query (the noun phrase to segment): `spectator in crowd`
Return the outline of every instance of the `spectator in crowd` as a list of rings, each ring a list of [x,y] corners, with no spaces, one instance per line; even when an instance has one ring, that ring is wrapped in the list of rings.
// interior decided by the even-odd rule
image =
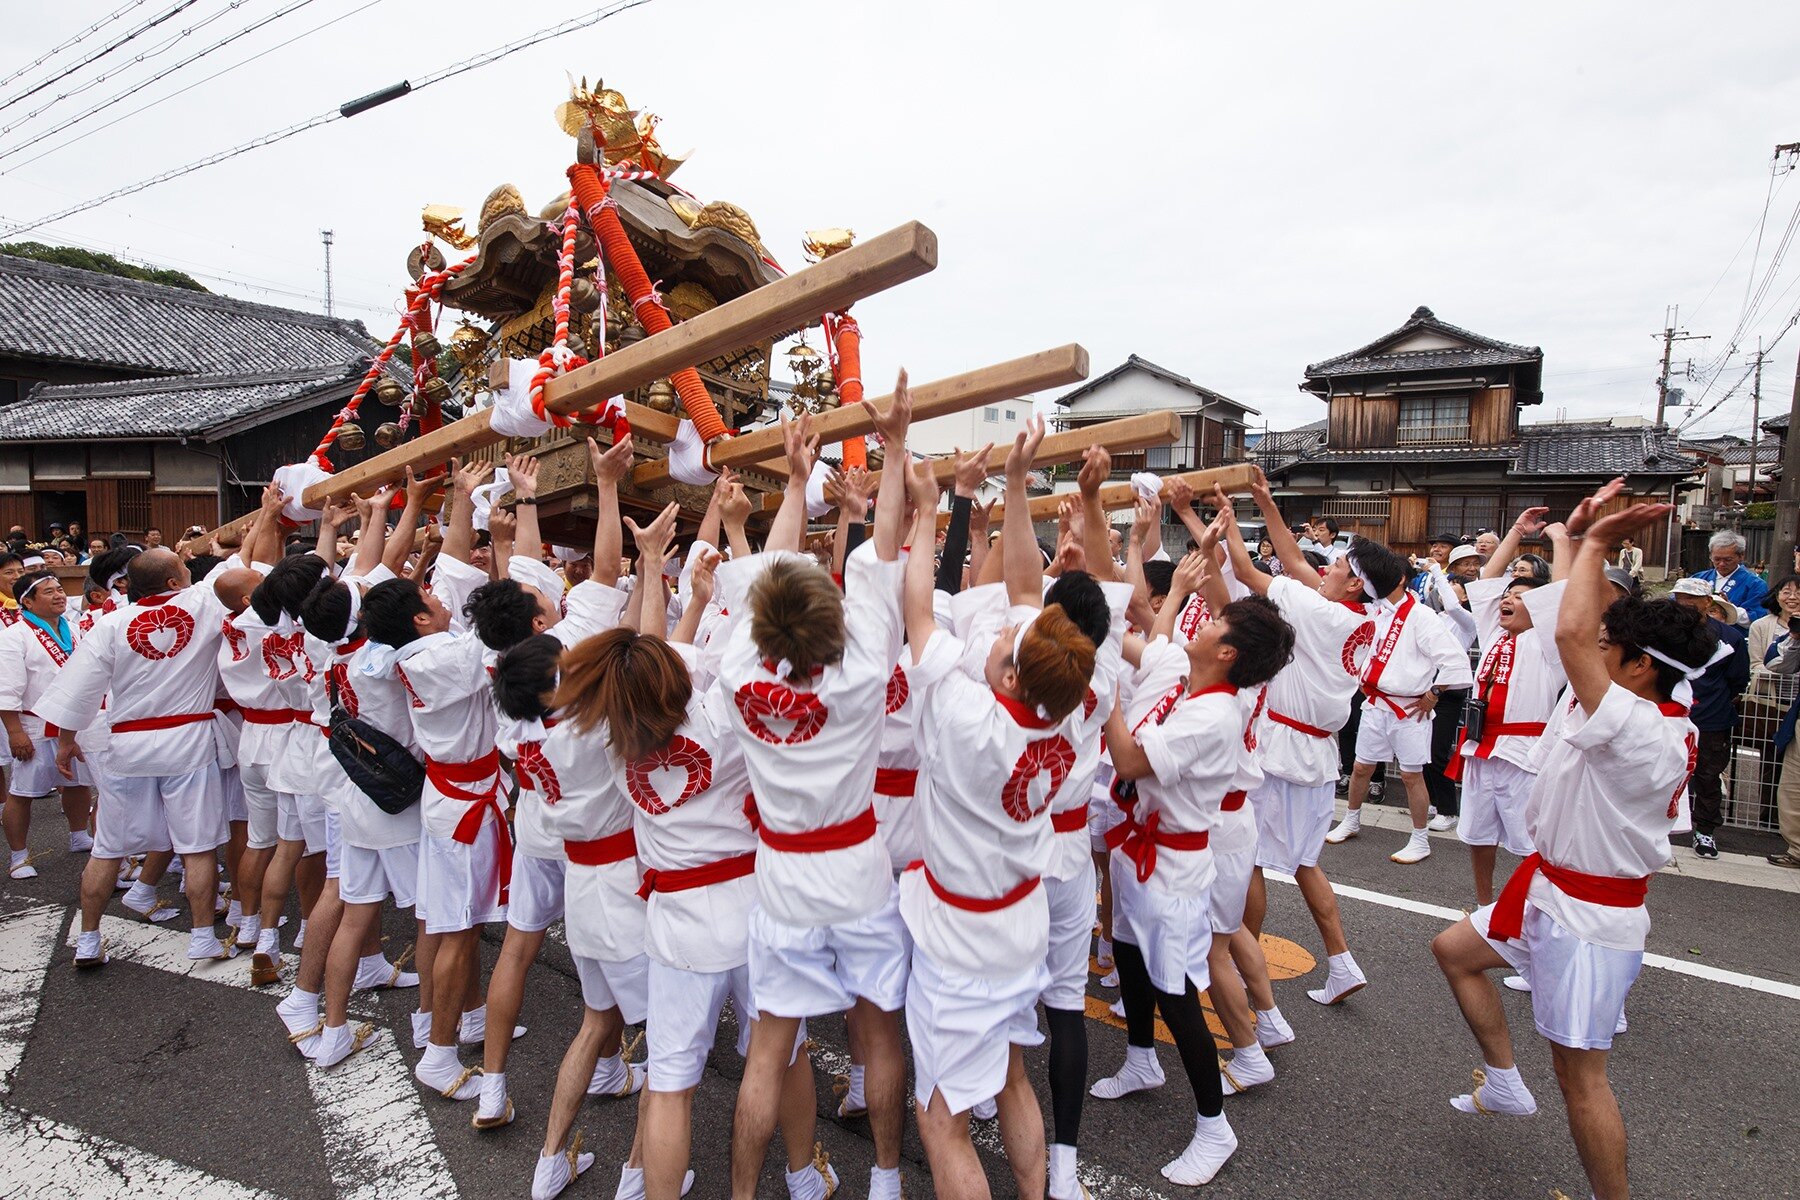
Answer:
[[[1767,857],[1771,864],[1800,870],[1800,743],[1795,739],[1796,723],[1800,716],[1800,691],[1782,718],[1774,739],[1774,750],[1781,758],[1781,770],[1777,789],[1778,830],[1786,846],[1780,851]],[[1774,674],[1786,676],[1800,675],[1800,616],[1789,620],[1770,642],[1767,665]]]
[[[162,532],[159,527],[151,526],[145,530],[144,549],[154,549],[162,547],[163,543]]]
[[[1751,610],[1762,608],[1768,589],[1767,583],[1743,564],[1746,540],[1736,532],[1722,531],[1713,535],[1708,544],[1711,567],[1696,573],[1694,578],[1707,583],[1710,589],[1719,593],[1734,606],[1740,617],[1740,627],[1747,628]]]
[[[1617,567],[1635,580],[1641,583],[1643,563],[1643,551],[1630,537],[1622,539],[1616,563]]]
[[[78,545],[82,544],[84,528],[82,521],[73,520],[68,523],[66,531],[67,537]]]
[[[1335,519],[1328,516],[1320,516],[1313,521],[1310,530],[1312,538],[1317,547],[1317,552],[1323,555],[1329,563],[1334,561],[1344,553],[1344,548],[1338,544],[1339,526]]]
[[[87,557],[89,561],[110,549],[110,543],[108,539],[96,536],[89,539],[87,545]]]
[[[1729,763],[1733,731],[1738,723],[1737,703],[1750,681],[1749,656],[1741,616],[1732,602],[1696,576],[1677,581],[1671,590],[1671,599],[1704,613],[1721,646],[1731,646],[1729,654],[1714,661],[1692,685],[1694,695],[1689,717],[1698,731],[1697,755],[1689,784],[1693,824],[1693,849],[1698,857],[1717,858],[1716,830],[1722,822],[1722,774]]]
[[[1532,578],[1546,584],[1551,580],[1550,564],[1540,556],[1530,552],[1519,556],[1512,564],[1510,574],[1515,578]]]
[[[1748,630],[1748,652],[1753,670],[1762,670],[1768,659],[1768,652],[1774,639],[1787,628],[1790,621],[1800,616],[1800,574],[1789,574],[1778,579],[1771,587],[1763,602],[1767,612],[1753,621]]]
[[[1441,533],[1431,538],[1428,544],[1428,556],[1442,566],[1448,571],[1450,553],[1463,541],[1460,537],[1446,532]]]
[[[1477,530],[1473,544],[1475,549],[1482,557],[1484,561],[1493,555],[1500,543],[1500,535],[1493,529],[1484,529]]]

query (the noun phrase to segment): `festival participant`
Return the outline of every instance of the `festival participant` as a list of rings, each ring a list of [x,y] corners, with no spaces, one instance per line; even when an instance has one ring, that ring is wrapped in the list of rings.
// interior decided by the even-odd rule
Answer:
[[[1361,689],[1365,697],[1358,733],[1346,816],[1325,838],[1334,845],[1359,834],[1362,806],[1378,764],[1397,759],[1410,810],[1412,833],[1405,847],[1389,856],[1395,863],[1414,864],[1429,856],[1429,798],[1422,772],[1431,759],[1431,717],[1441,691],[1469,687],[1472,681],[1467,654],[1444,623],[1406,590],[1407,560],[1386,547],[1363,540],[1370,548],[1351,562],[1377,610],[1373,647],[1362,674]]]
[[[1077,756],[1067,734],[1094,677],[1095,644],[1057,603],[1045,606],[1040,561],[1032,536],[1025,479],[1044,433],[1037,417],[1019,434],[1007,458],[1006,514],[1001,551],[1008,607],[999,613],[973,614],[967,601],[984,599],[981,588],[957,596],[968,639],[939,628],[932,608],[932,562],[921,554],[908,559],[904,605],[910,658],[908,675],[921,703],[923,859],[901,876],[901,908],[914,942],[906,1011],[915,1064],[915,1107],[937,1190],[960,1197],[987,1196],[989,1188],[968,1132],[969,1112],[976,1102],[995,1096],[1007,1155],[1021,1196],[1043,1196],[1046,1170],[1042,1116],[1021,1056],[1023,1047],[1040,1043],[1034,1004],[1049,982],[1044,949],[1051,936],[1050,904],[1040,876],[1054,858],[1049,811]],[[931,537],[938,497],[930,463],[921,463],[910,479],[916,511],[913,544]],[[1094,548],[1111,569],[1105,541]],[[1083,572],[1077,585],[1099,591]]]
[[[82,877],[80,926],[75,953],[76,968],[99,967],[107,961],[97,926],[125,856],[172,848],[184,858],[186,892],[193,924],[187,956],[193,959],[227,959],[234,953],[215,934],[217,849],[229,835],[212,728],[218,689],[217,651],[228,610],[211,585],[195,585],[183,561],[170,550],[153,550],[134,556],[127,570],[133,601],[84,637],[36,706],[40,718],[59,728],[58,769],[72,781],[74,761],[82,754],[76,735],[97,723],[104,702],[110,727],[106,756],[107,800],[98,808],[95,844]],[[264,512],[280,498],[265,495]]]
[[[720,680],[733,696],[733,729],[745,751],[758,815],[757,905],[750,915],[750,981],[758,1012],[732,1133],[732,1191],[738,1200],[752,1200],[779,1108],[788,1152],[787,1183],[792,1200],[817,1200],[835,1188],[837,1175],[824,1157],[809,1155],[815,1119],[811,1070],[788,1067],[796,1032],[806,1018],[856,1007],[875,1153],[869,1195],[884,1200],[899,1196],[905,1077],[898,1012],[906,998],[907,940],[898,897],[872,804],[889,680],[900,652],[899,553],[906,484],[901,471],[883,472],[875,509],[875,538],[846,561],[843,593],[824,570],[797,559],[815,448],[808,440],[810,420],[784,426],[790,477],[764,553],[721,566],[719,584],[726,610],[750,609],[721,650]],[[904,464],[913,403],[902,372],[887,410],[863,401],[893,463]]]
[[[1526,808],[1527,826],[1536,851],[1517,868],[1494,905],[1485,906],[1433,939],[1433,951],[1483,1054],[1474,1090],[1450,1101],[1461,1112],[1529,1116],[1537,1107],[1516,1066],[1504,1009],[1486,971],[1510,966],[1531,979],[1534,1024],[1550,1046],[1574,1139],[1594,1195],[1602,1200],[1627,1197],[1626,1130],[1607,1076],[1608,1054],[1629,990],[1641,968],[1650,920],[1643,904],[1650,876],[1670,859],[1669,834],[1693,763],[1697,737],[1676,692],[1714,659],[1717,643],[1698,613],[1668,601],[1613,600],[1603,572],[1607,552],[1620,536],[1663,517],[1671,506],[1645,503],[1598,519],[1599,495],[1580,504],[1567,522],[1573,536],[1585,535],[1570,572],[1554,635],[1571,692],[1540,741],[1539,773]]]
[[[1153,1018],[1158,1011],[1174,1038],[1198,1106],[1195,1133],[1185,1150],[1161,1170],[1167,1180],[1189,1186],[1208,1183],[1235,1151],[1238,1141],[1223,1113],[1222,1079],[1214,1044],[1200,1010],[1199,991],[1210,986],[1209,959],[1215,921],[1209,894],[1216,874],[1209,839],[1242,772],[1245,716],[1237,693],[1264,685],[1291,658],[1294,632],[1266,598],[1248,597],[1227,604],[1184,645],[1161,639],[1143,649],[1129,708],[1114,707],[1105,730],[1118,779],[1137,787],[1121,791],[1131,818],[1114,836],[1115,950],[1128,1028],[1127,1061],[1116,1074],[1095,1084],[1091,1093],[1106,1100],[1160,1085],[1163,1076],[1155,1057]]]
[[[1466,586],[1480,635],[1481,661],[1475,675],[1475,693],[1452,767],[1464,790],[1458,836],[1469,846],[1477,903],[1484,906],[1494,901],[1493,878],[1498,846],[1521,858],[1534,850],[1526,826],[1526,808],[1536,777],[1532,758],[1567,680],[1554,642],[1558,608],[1565,585],[1507,573],[1503,564],[1512,561],[1521,537],[1544,533],[1547,508],[1527,508],[1515,522],[1478,578]],[[1566,575],[1571,550],[1565,541],[1554,556],[1559,571]],[[1551,527],[1553,539],[1564,534],[1561,525]]]
[[[423,1054],[414,1072],[418,1081],[445,1098],[461,1102],[480,1095],[477,1066],[463,1066],[456,1053],[463,1012],[479,994],[479,926],[504,919],[507,890],[503,871],[510,865],[510,843],[496,797],[501,783],[485,645],[462,625],[464,604],[488,576],[468,563],[473,535],[473,492],[491,472],[492,464],[453,464],[449,521],[430,590],[409,579],[381,582],[365,596],[364,619],[369,638],[394,652],[377,656],[381,666],[390,663],[406,693],[416,741],[426,756],[427,777],[422,800],[418,910],[429,934],[442,935],[432,966],[434,999]]]
[[[12,586],[22,619],[0,631],[0,722],[4,723],[13,764],[8,781],[4,812],[5,837],[11,847],[10,878],[20,881],[38,875],[30,860],[28,837],[32,802],[60,789],[70,854],[89,852],[94,844],[88,832],[91,781],[84,764],[78,764],[75,780],[65,783],[56,770],[56,730],[34,712],[35,705],[71,655],[79,635],[65,616],[68,599],[59,580],[49,570],[23,573]]]
[[[25,557],[18,552],[0,552],[0,628],[10,627],[21,620],[21,609],[13,594],[13,587],[26,570]]]

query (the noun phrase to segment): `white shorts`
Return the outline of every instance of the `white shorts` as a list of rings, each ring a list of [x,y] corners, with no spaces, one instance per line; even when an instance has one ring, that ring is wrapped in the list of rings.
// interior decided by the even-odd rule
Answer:
[[[633,1025],[645,1022],[648,999],[648,957],[642,953],[631,959],[620,962],[609,962],[577,955],[573,956],[581,986],[584,1006],[599,1013],[617,1007],[625,1024]]]
[[[1111,797],[1110,789],[1097,786],[1093,789],[1088,811],[1088,828],[1091,848],[1096,853],[1107,853],[1105,839],[1108,832],[1125,820],[1125,813]]]
[[[1135,864],[1121,852],[1114,851],[1110,875],[1114,889],[1114,941],[1137,945],[1144,958],[1154,988],[1174,996],[1183,993],[1189,980],[1201,992],[1210,986],[1208,960],[1213,934],[1213,917],[1208,887],[1197,894],[1177,895],[1138,882]]]
[[[1548,914],[1526,901],[1521,940],[1499,941],[1487,936],[1494,905],[1484,906],[1469,916],[1473,927],[1530,985],[1535,1028],[1546,1039],[1572,1049],[1609,1049],[1616,1032],[1628,993],[1642,968],[1643,951],[1626,951],[1586,942],[1556,923]]]
[[[1044,1040],[1037,1021],[1036,1001],[1049,982],[1049,973],[1041,961],[1016,977],[999,980],[973,978],[942,970],[915,946],[906,1003],[906,1022],[914,1060],[916,1102],[927,1106],[934,1091],[940,1092],[951,1113],[960,1113],[999,1094],[1006,1082],[1012,1046],[1036,1046]]]
[[[217,765],[210,763],[198,770],[174,777],[110,777],[106,798],[97,811],[94,858],[109,859],[169,849],[182,854],[209,852],[228,841],[228,831]]]
[[[897,1011],[906,1002],[910,936],[899,913],[897,885],[891,885],[888,900],[878,911],[855,921],[820,927],[788,926],[767,916],[759,904],[748,914],[749,970],[753,996],[759,1010],[779,1016],[807,1018],[850,1009],[858,998],[866,999],[884,1011]]]
[[[250,849],[264,850],[274,848],[278,839],[278,821],[279,801],[276,791],[268,785],[266,764],[244,764],[239,767],[239,777],[247,814],[248,825],[246,847]]]
[[[1521,857],[1529,855],[1534,849],[1527,830],[1524,812],[1537,776],[1505,760],[1466,758],[1458,832],[1464,842],[1472,846],[1504,846],[1508,852]]]
[[[236,766],[220,768],[221,782],[227,819],[228,823],[247,823],[248,813],[244,792],[241,784],[240,769]]]
[[[1367,705],[1362,708],[1355,746],[1355,758],[1358,763],[1377,764],[1396,761],[1404,773],[1420,772],[1431,759],[1431,720],[1396,716],[1385,704],[1375,706]]]
[[[499,840],[497,827],[491,820],[482,824],[473,844],[464,844],[451,838],[427,834],[421,838],[417,895],[419,917],[425,921],[427,934],[454,933],[505,920],[507,908],[500,898]]]
[[[1258,839],[1255,866],[1293,874],[1300,868],[1317,865],[1334,814],[1335,788],[1330,782],[1315,787],[1294,783],[1273,775],[1265,775],[1263,784],[1253,792],[1251,798],[1257,821]]]
[[[651,960],[648,969],[649,1006],[654,1016],[646,1025],[648,1090],[679,1093],[701,1083],[708,1056],[714,1044],[723,1006],[728,996],[737,1014],[737,1052],[746,1056],[757,1011],[751,999],[747,965],[716,972],[690,972]],[[807,1037],[806,1021],[799,1022],[790,1064],[799,1053]]]
[[[1096,872],[1090,857],[1084,871],[1071,880],[1042,879],[1049,910],[1049,938],[1045,964],[1048,981],[1041,996],[1045,1007],[1082,1013],[1085,1009],[1096,906]]]
[[[277,837],[283,841],[305,843],[303,857],[324,853],[327,847],[326,810],[316,796],[294,795],[287,793],[277,793]]]
[[[340,898],[344,904],[379,904],[391,895],[398,908],[412,908],[416,902],[419,871],[419,844],[414,842],[377,850],[359,847],[346,843],[342,845],[340,855],[339,886]]]
[[[1215,877],[1209,891],[1209,903],[1213,933],[1229,936],[1242,926],[1251,876],[1255,865],[1255,845],[1246,845],[1238,851],[1213,850]]]
[[[527,933],[542,932],[564,914],[564,882],[566,863],[562,858],[553,860],[527,856],[515,846],[512,862],[512,872],[506,920],[509,926]]]
[[[325,878],[328,880],[341,878],[341,852],[342,848],[340,818],[338,813],[327,810],[324,815],[325,835]]]
[[[8,788],[12,795],[21,799],[34,799],[48,796],[53,792],[66,787],[92,786],[92,779],[85,761],[76,758],[72,764],[75,774],[73,781],[64,778],[56,766],[57,738],[45,738],[35,743],[35,752],[29,760],[13,760]]]

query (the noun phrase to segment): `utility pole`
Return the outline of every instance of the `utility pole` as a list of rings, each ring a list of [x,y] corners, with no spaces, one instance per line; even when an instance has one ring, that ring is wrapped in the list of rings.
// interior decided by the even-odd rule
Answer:
[[[325,271],[324,278],[324,301],[325,315],[329,317],[334,316],[333,303],[332,270],[332,249],[334,238],[333,230],[321,230],[321,237],[324,248]]]
[[[1800,357],[1797,357],[1795,379],[1790,405],[1788,424],[1782,440],[1782,474],[1777,487],[1775,540],[1771,552],[1768,575],[1772,580],[1793,569],[1792,552],[1796,545],[1797,520],[1800,516]],[[1789,160],[1789,170],[1800,157],[1800,141],[1777,145],[1774,152],[1772,170],[1778,170],[1780,161],[1785,155]]]
[[[1692,335],[1678,328],[1679,306],[1665,310],[1665,328],[1661,335],[1664,345],[1660,375],[1657,380],[1658,394],[1655,426],[1659,428],[1664,426],[1671,368],[1672,348],[1674,342],[1692,340],[1705,340],[1706,335]]]
[[[1759,335],[1757,356],[1755,361],[1752,406],[1752,424],[1750,435],[1749,478],[1745,505],[1755,503],[1757,483],[1758,457],[1760,425],[1760,386],[1764,353],[1762,347],[1762,340]]]

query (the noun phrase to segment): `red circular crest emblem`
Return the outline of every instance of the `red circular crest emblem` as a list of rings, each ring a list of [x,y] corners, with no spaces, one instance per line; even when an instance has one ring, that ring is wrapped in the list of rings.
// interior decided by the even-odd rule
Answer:
[[[710,786],[712,777],[712,761],[704,748],[684,736],[676,735],[666,746],[626,765],[626,783],[629,796],[638,807],[652,816],[664,814],[682,805]],[[684,781],[678,797],[671,803],[664,801],[651,777],[655,771],[681,769],[684,773]]]
[[[1362,671],[1357,661],[1358,655],[1372,646],[1374,639],[1374,622],[1363,622],[1351,633],[1344,643],[1341,654],[1342,667],[1350,676],[1360,678]]]
[[[1003,808],[1012,819],[1022,824],[1046,810],[1075,763],[1075,754],[1068,741],[1060,734],[1029,743],[1017,762],[1002,791]],[[1041,802],[1034,806],[1030,794],[1031,786],[1038,776],[1047,772],[1049,778]]]
[[[554,805],[562,799],[559,780],[552,766],[543,752],[541,743],[534,741],[520,741],[514,760],[516,776],[522,786],[527,786],[538,793],[545,803]]]
[[[906,705],[910,696],[910,688],[906,673],[897,664],[887,683],[885,711],[887,715],[893,715]]]
[[[298,662],[303,655],[304,635],[302,631],[297,630],[288,635],[270,634],[263,639],[262,656],[270,678],[276,681],[282,681],[293,677],[297,674]]]
[[[172,605],[162,605],[152,608],[147,608],[132,618],[126,629],[126,643],[136,654],[153,661],[167,659],[180,653],[190,642],[195,631],[195,621],[188,612]]]
[[[226,618],[222,624],[222,634],[230,647],[233,662],[242,662],[247,656],[247,636],[237,629],[230,618]]]
[[[780,683],[756,681],[745,684],[736,692],[734,700],[742,718],[752,734],[769,744],[790,745],[804,743],[817,735],[827,722],[828,710],[814,693],[797,692]],[[771,720],[793,722],[785,737],[771,729],[767,722]]]
[[[328,680],[336,692],[337,702],[342,708],[347,716],[354,718],[360,716],[360,702],[351,683],[347,666],[343,663],[332,663],[328,669]]]

